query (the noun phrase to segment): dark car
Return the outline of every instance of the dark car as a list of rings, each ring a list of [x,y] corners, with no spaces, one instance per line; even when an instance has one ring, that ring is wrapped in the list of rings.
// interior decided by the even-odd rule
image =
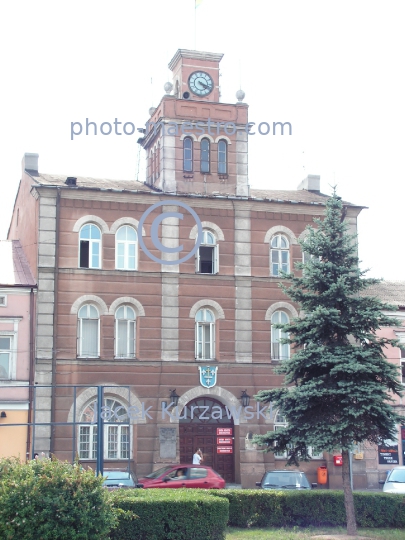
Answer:
[[[221,489],[225,488],[225,480],[210,467],[201,465],[187,464],[178,464],[163,467],[146,476],[138,480],[139,484],[146,488],[194,488],[217,489]]]
[[[103,476],[107,478],[103,483],[103,487],[105,487],[109,490],[112,490],[122,488],[127,489],[131,489],[139,487],[138,483],[135,477],[132,472],[110,470],[112,471],[104,471]]]
[[[300,471],[275,470],[273,471],[267,471],[260,482],[256,482],[256,486],[266,489],[283,490],[309,490],[317,485],[316,483],[310,484],[305,474]]]

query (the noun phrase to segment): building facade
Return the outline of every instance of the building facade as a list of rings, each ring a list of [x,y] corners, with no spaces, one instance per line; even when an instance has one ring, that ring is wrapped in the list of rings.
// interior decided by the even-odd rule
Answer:
[[[35,384],[54,387],[37,389],[36,414],[44,422],[77,422],[77,427],[39,425],[36,429],[36,451],[52,452],[66,460],[76,451],[82,461],[94,465],[97,447],[97,428],[94,422],[97,385],[103,385],[108,424],[104,426],[104,456],[108,466],[122,466],[128,459],[139,477],[167,463],[190,462],[196,447],[200,447],[208,463],[228,480],[252,488],[266,469],[285,468],[285,456],[261,453],[251,442],[252,436],[284,425],[284,419],[271,408],[258,407],[253,397],[259,390],[281,386],[283,380],[273,370],[291,351],[278,341],[283,335],[272,325],[298,315],[297,308],[280,290],[280,270],[290,271],[304,255],[297,239],[306,237],[306,227],[323,214],[327,196],[321,193],[319,176],[308,176],[296,190],[254,190],[248,183],[248,120],[246,103],[224,104],[219,102],[218,73],[221,55],[179,49],[170,63],[174,78],[158,106],[153,109],[140,142],[147,154],[147,177],[145,182],[113,181],[39,173],[37,154],[26,154],[8,238],[20,238],[38,282]],[[318,466],[330,465],[325,453],[302,465],[314,482]],[[361,207],[345,202],[346,220],[354,233]],[[199,238],[201,242],[193,257],[178,263],[178,245],[190,254]],[[84,385],[75,394],[59,385]],[[201,238],[196,220],[186,208],[192,208],[202,225]],[[156,236],[166,249],[160,248]]]
[[[30,449],[31,431],[27,425],[30,421],[30,412],[29,408],[30,392],[27,387],[34,376],[34,324],[36,284],[19,240],[7,241],[1,239],[0,244],[0,404],[0,457],[15,456],[25,459]],[[4,424],[18,424],[8,426]]]

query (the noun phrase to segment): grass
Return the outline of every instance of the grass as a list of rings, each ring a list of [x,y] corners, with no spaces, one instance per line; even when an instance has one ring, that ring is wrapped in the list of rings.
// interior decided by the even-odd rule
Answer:
[[[339,527],[329,528],[325,527],[313,528],[306,528],[294,527],[290,529],[264,528],[243,529],[227,527],[226,540],[300,540],[309,539],[315,535],[320,534],[346,534],[346,528]],[[385,540],[404,540],[405,536],[405,531],[401,529],[358,529],[359,536],[366,536],[374,539]]]

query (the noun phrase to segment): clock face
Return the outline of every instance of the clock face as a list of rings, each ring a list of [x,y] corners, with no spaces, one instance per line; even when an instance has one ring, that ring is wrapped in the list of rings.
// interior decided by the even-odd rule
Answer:
[[[205,96],[209,94],[213,90],[214,86],[213,81],[210,75],[205,72],[201,71],[196,71],[190,75],[188,83],[191,91],[195,94],[199,96]]]

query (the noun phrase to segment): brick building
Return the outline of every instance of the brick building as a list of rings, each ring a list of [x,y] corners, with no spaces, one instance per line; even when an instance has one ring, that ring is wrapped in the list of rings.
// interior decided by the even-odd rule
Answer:
[[[254,190],[248,183],[248,109],[239,91],[237,104],[219,103],[218,73],[221,54],[179,50],[169,65],[173,72],[173,82],[157,107],[150,110],[150,118],[140,142],[147,154],[147,177],[145,183],[45,174],[38,171],[38,154],[25,154],[22,174],[8,238],[21,240],[38,283],[36,358],[36,384],[82,384],[73,403],[72,396],[61,389],[39,391],[35,413],[43,420],[84,422],[93,417],[97,390],[91,385],[106,385],[105,398],[115,420],[106,426],[104,456],[108,464],[118,465],[129,458],[139,477],[168,462],[189,462],[196,446],[202,447],[206,464],[211,465],[230,482],[240,482],[245,487],[252,487],[266,469],[284,468],[284,457],[261,453],[251,443],[251,436],[284,425],[276,411],[257,409],[253,398],[248,409],[241,402],[242,393],[252,396],[262,389],[280,386],[282,380],[272,370],[291,351],[277,342],[282,334],[271,325],[297,315],[297,308],[279,290],[279,270],[289,270],[304,257],[296,239],[305,237],[305,227],[323,214],[327,196],[321,193],[319,176],[308,176],[296,190]],[[39,426],[36,431],[37,451],[51,451],[61,458],[70,459],[73,444],[83,462],[95,462],[95,426],[85,424],[72,433],[72,428]],[[177,245],[190,254],[199,235],[195,218],[180,205],[187,204],[198,216],[203,228],[202,243],[192,258],[178,264]],[[361,207],[345,202],[346,220],[354,232]],[[315,480],[317,467],[328,462],[323,453],[301,467]],[[159,236],[163,245],[173,249],[171,253],[159,251],[151,237],[153,224],[160,214]],[[145,218],[142,231],[137,229],[144,213],[157,202],[162,204]],[[147,250],[164,263],[152,260],[140,246],[141,233]],[[179,396],[177,416],[173,413],[173,395]],[[162,219],[165,212],[183,213]],[[209,121],[217,124],[209,134]]]

